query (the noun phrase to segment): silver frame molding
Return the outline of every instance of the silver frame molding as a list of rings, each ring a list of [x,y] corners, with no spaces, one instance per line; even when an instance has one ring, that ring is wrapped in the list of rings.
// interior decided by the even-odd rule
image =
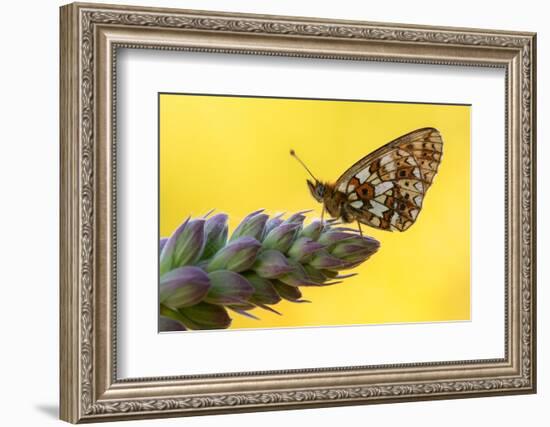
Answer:
[[[71,423],[299,408],[528,393],[536,392],[536,269],[535,70],[536,37],[534,33],[345,21],[76,3],[61,7],[60,120],[61,155],[60,248],[60,418]],[[505,357],[501,359],[244,373],[162,378],[117,379],[116,352],[116,56],[118,48],[182,50],[233,54],[272,55],[351,60],[500,67],[506,70],[506,141],[502,141],[506,156],[506,230],[506,258]]]

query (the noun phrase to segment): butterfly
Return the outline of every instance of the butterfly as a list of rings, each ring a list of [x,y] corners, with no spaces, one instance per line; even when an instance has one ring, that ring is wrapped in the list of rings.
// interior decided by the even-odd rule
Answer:
[[[334,218],[340,219],[346,223],[356,222],[362,235],[361,224],[388,231],[405,231],[414,224],[421,210],[426,193],[431,185],[436,174],[442,158],[443,141],[440,132],[434,128],[421,128],[401,136],[381,147],[359,160],[341,175],[335,183],[320,182],[291,149],[290,154],[296,158],[313,178],[314,182],[307,180],[307,184],[312,196],[323,205],[323,216],[325,209]]]

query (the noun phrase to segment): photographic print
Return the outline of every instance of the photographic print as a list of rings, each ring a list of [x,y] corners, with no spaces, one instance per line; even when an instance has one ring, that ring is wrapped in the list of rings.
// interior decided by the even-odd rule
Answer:
[[[299,98],[263,97],[214,94],[159,93],[159,331],[339,326],[350,325],[461,321],[470,321],[470,105]]]
[[[506,395],[536,393],[536,34],[531,32],[462,28],[111,5],[73,4],[60,8],[60,419],[75,423]]]

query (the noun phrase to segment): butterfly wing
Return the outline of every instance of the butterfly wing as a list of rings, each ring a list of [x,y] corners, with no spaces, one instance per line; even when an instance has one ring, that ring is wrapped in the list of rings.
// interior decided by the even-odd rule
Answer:
[[[439,131],[433,128],[422,128],[402,136],[383,146],[352,165],[336,182],[335,189],[347,195],[347,203],[345,207],[359,222],[379,229],[405,231],[415,222],[421,209],[426,192],[431,185],[436,174],[442,157],[443,142]]]

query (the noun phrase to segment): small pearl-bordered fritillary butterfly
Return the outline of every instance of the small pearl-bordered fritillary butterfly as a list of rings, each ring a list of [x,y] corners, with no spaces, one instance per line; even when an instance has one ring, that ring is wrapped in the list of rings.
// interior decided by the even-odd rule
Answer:
[[[443,142],[439,131],[434,128],[421,128],[399,137],[364,157],[349,168],[334,184],[319,181],[291,149],[291,154],[304,166],[315,182],[307,180],[308,187],[313,197],[323,205],[323,214],[325,209],[334,218],[338,218],[347,223],[357,221],[360,232],[360,223],[379,229],[390,231],[406,231],[416,220],[420,212],[426,192],[431,185],[436,174],[442,157]]]

